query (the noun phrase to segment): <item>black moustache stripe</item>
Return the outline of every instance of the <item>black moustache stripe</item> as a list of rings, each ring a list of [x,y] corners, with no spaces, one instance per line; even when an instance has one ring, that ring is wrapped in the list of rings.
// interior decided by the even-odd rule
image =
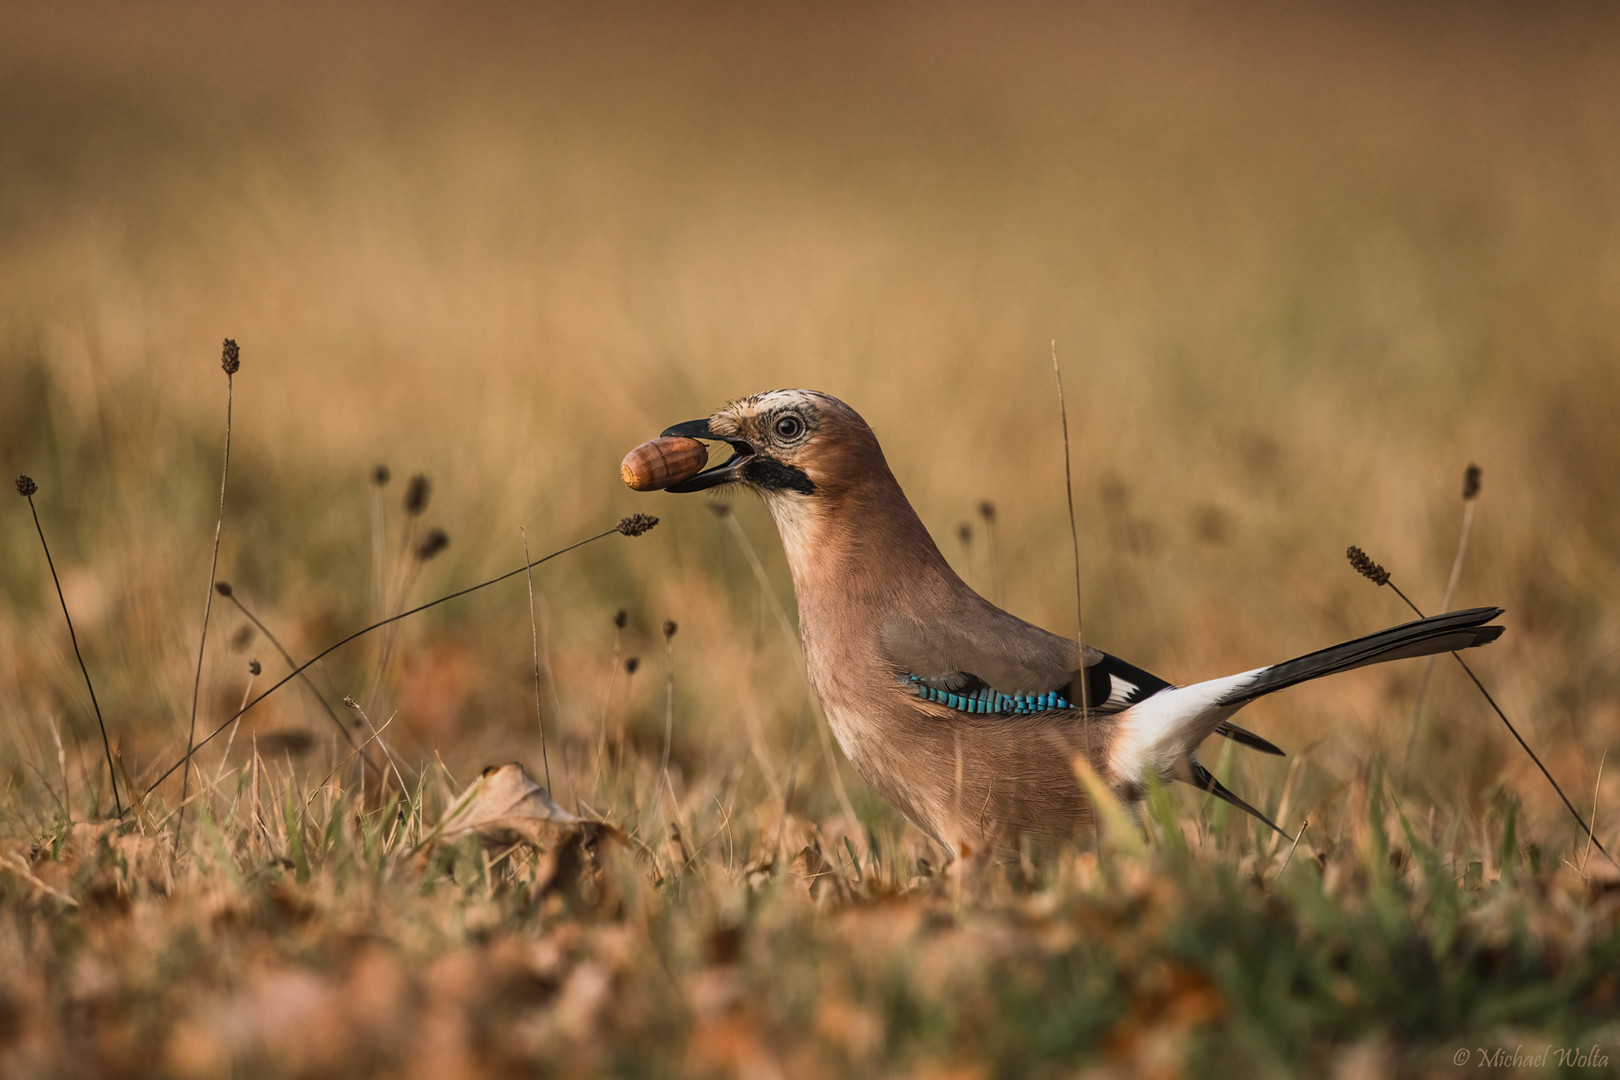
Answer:
[[[786,489],[809,495],[816,493],[816,486],[803,470],[768,457],[758,456],[744,465],[742,470],[745,480],[761,489],[772,490]]]

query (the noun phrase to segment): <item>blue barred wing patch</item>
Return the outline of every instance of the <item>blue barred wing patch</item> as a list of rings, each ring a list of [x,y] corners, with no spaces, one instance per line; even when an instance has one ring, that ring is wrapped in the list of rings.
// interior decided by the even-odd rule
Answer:
[[[1090,711],[1103,715],[1118,713],[1170,686],[1166,681],[1112,656],[1102,654],[1098,660],[1066,684],[1047,691],[1031,693],[1008,693],[998,690],[970,672],[960,671],[938,676],[923,676],[902,670],[899,675],[919,698],[970,714],[1011,716],[1077,708],[1073,695],[1080,678],[1085,679],[1084,690]]]
[[[940,676],[926,677],[902,671],[897,673],[906,687],[919,698],[966,714],[1007,717],[1075,709],[1065,692],[1054,691],[1026,694],[1000,692],[975,675],[960,671]],[[1085,691],[1090,696],[1089,710],[1097,715],[1117,714],[1171,686],[1162,679],[1105,653],[1100,660],[1087,669]],[[1263,753],[1281,755],[1284,751],[1259,736],[1225,720],[1214,732]]]
[[[937,703],[962,712],[980,715],[1025,715],[1060,709],[1067,709],[1072,706],[1062,695],[1055,692],[1034,695],[1001,693],[975,680],[976,686],[963,686],[955,690],[935,686],[915,675],[907,677],[915,693],[924,700]]]

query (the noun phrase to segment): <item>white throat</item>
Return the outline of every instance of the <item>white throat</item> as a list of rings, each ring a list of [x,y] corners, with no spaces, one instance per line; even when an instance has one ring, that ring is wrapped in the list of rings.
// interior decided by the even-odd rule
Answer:
[[[819,527],[814,509],[805,498],[794,493],[776,492],[764,492],[764,501],[777,526],[796,585],[805,577],[813,551],[817,550]]]

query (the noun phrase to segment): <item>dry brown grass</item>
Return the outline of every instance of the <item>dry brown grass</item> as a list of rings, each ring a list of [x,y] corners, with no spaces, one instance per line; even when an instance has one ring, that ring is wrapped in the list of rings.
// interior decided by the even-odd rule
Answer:
[[[624,492],[612,470],[629,445],[741,393],[797,384],[833,391],[863,411],[941,547],[1021,616],[1072,632],[1068,539],[1048,342],[1058,340],[1070,397],[1089,640],[1174,680],[1236,671],[1405,617],[1342,564],[1344,546],[1361,543],[1425,603],[1437,604],[1452,563],[1463,466],[1479,461],[1485,480],[1457,604],[1501,603],[1510,631],[1480,659],[1481,674],[1586,811],[1603,754],[1620,749],[1620,510],[1613,476],[1620,445],[1620,161],[1616,17],[1594,8],[1367,11],[889,7],[863,12],[398,7],[388,15],[168,5],[8,9],[0,72],[0,458],[41,481],[38,501],[110,728],[132,775],[154,777],[183,749],[224,401],[218,340],[242,341],[221,573],[301,657],[374,617],[370,467],[388,462],[392,553],[406,475],[435,478],[428,514],[453,540],[414,586],[418,600],[518,564],[523,540],[548,551],[646,509],[666,519],[647,539],[598,545],[536,575],[549,670],[544,700],[572,763],[556,793],[583,796],[659,850],[668,807],[649,800],[664,735],[663,620],[678,620],[673,774],[691,837],[728,827],[754,855],[700,858],[701,888],[649,893],[615,918],[553,921],[491,885],[396,886],[390,852],[313,858],[308,882],[252,878],[274,847],[227,810],[251,738],[314,737],[304,758],[280,761],[276,791],[307,795],[338,755],[308,693],[290,686],[249,715],[215,798],[228,858],[197,841],[107,923],[0,870],[7,957],[23,961],[0,995],[0,1055],[39,1030],[38,1072],[69,1070],[57,1051],[88,1023],[114,1042],[94,1062],[110,1071],[157,1038],[169,1070],[202,1072],[239,1050],[271,1072],[397,1066],[347,1049],[281,1061],[231,1025],[267,1000],[347,1000],[354,986],[392,986],[418,1004],[506,948],[586,954],[626,985],[612,951],[690,935],[751,900],[743,871],[770,844],[803,692],[793,653],[729,528],[697,501]],[[442,759],[458,777],[515,758],[539,774],[527,598],[514,584],[407,621],[375,701],[371,647],[334,655],[320,685],[362,698],[411,769]],[[37,843],[88,817],[101,747],[21,501],[0,537],[0,833],[38,877]],[[770,984],[773,932],[750,935],[749,1008],[700,1023],[656,1003],[629,1031],[626,1070],[669,1052],[690,1071],[813,1070],[816,1040],[843,1041],[859,1068],[926,1069],[964,1024],[876,984],[841,995]],[[1420,842],[1458,873],[1495,866],[1510,800],[1554,897],[1584,896],[1578,839],[1561,806],[1468,688],[1442,671],[1397,797]],[[1233,760],[1234,788],[1314,820],[1303,849],[1367,853],[1383,760],[1402,755],[1418,664],[1345,677],[1256,705],[1248,720],[1301,763]],[[1583,1033],[1598,990],[1568,1011],[1465,1009],[1391,1043],[1307,1013],[1277,1043],[1249,1034],[1237,1059],[1270,1063],[1412,1055],[1429,1040],[1543,1025]],[[204,671],[202,715],[215,724],[240,704],[249,654],[281,675],[262,639],[234,648],[229,613]],[[799,763],[795,811],[838,854],[846,826],[813,735]],[[766,904],[770,926],[806,926],[793,959],[857,948],[871,912],[836,921]],[[844,781],[903,889],[921,843],[845,769]],[[964,1061],[1003,1071],[1128,1036],[1071,1020],[1075,1046],[1021,1059],[994,1032],[962,1037]],[[624,731],[636,784],[586,791],[603,729]],[[736,515],[784,602],[791,592],[768,521],[744,503]],[[1533,934],[1547,953],[1613,936],[1612,911]],[[1094,1003],[1131,964],[1084,954],[1067,993]],[[530,1019],[592,1031],[596,1012],[568,1012],[568,961]],[[107,855],[78,852],[53,887],[83,904]],[[204,999],[219,986],[218,1004],[119,1028],[136,1002]],[[1218,832],[1200,856],[1220,865],[1257,857],[1254,838]],[[1164,995],[1187,991],[1163,936],[1146,935]],[[1620,770],[1608,768],[1599,793],[1599,835],[1613,838]],[[995,941],[1021,899],[949,933]],[[955,919],[950,901],[929,893],[902,917]],[[75,945],[49,964],[31,921]],[[974,506],[997,504],[995,567]],[[1210,920],[1268,902],[1238,889]],[[1322,895],[1377,906],[1364,880]],[[1018,985],[1061,992],[1034,959]],[[391,998],[377,1014],[429,1038]],[[1090,885],[1027,900],[1067,908]],[[512,1060],[559,1044],[532,1032]],[[1464,923],[1496,901],[1467,892]]]

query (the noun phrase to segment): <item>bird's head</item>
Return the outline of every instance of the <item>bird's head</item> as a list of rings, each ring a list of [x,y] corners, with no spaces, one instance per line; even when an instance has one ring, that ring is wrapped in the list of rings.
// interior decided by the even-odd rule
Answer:
[[[736,483],[754,489],[771,501],[837,496],[877,469],[887,474],[880,449],[868,425],[853,409],[827,394],[800,388],[765,392],[730,403],[708,418],[677,424],[665,430],[662,435],[724,441],[734,450],[731,458],[667,489],[680,494]]]

